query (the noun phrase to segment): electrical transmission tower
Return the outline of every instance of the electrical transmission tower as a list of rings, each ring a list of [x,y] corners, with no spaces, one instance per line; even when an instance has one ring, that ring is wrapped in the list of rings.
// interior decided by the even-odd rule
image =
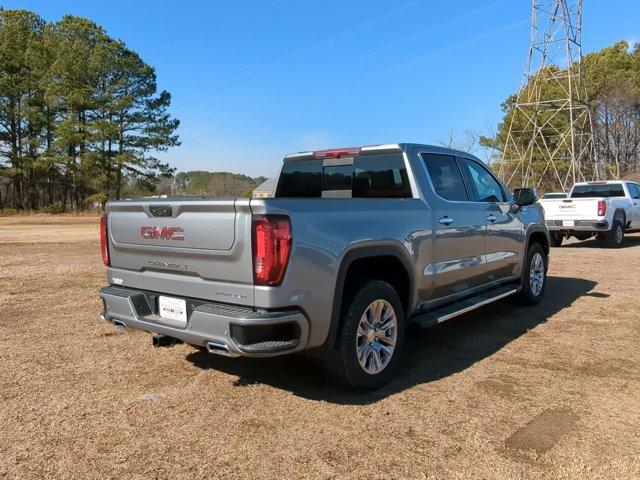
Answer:
[[[515,105],[507,119],[509,127],[499,169],[500,177],[509,184],[567,190],[574,182],[596,179],[600,176],[593,138],[593,128],[581,63],[582,57],[582,0],[532,0],[531,39],[522,86],[518,93]]]

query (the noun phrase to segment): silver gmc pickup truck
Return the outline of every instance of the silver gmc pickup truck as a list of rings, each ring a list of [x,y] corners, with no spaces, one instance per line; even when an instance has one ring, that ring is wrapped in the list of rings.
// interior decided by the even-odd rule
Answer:
[[[289,154],[284,158],[273,199],[233,199],[181,198],[110,201],[101,222],[102,251],[109,285],[99,291],[104,305],[103,318],[117,326],[153,332],[153,344],[161,347],[183,342],[219,355],[260,357],[305,351],[321,355],[338,379],[354,388],[376,388],[393,378],[407,325],[431,326],[510,295],[525,304],[537,304],[544,294],[549,250],[549,235],[533,189],[519,189],[511,194],[481,161],[467,153],[421,144],[389,144]]]

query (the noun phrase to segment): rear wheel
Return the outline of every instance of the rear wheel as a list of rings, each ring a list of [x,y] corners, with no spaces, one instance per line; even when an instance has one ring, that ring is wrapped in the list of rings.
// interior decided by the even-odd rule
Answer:
[[[546,284],[547,262],[548,258],[542,246],[538,243],[534,243],[529,247],[523,273],[521,289],[517,297],[518,302],[525,305],[533,305],[538,304],[541,300],[545,290]]]
[[[618,248],[622,245],[624,238],[624,226],[622,221],[618,218],[613,221],[612,229],[606,234],[605,239],[605,243],[607,247],[612,248]]]
[[[372,280],[364,283],[347,303],[344,308],[336,342],[336,347],[328,361],[330,367],[337,380],[351,387],[361,389],[375,389],[390,381],[394,376],[397,364],[397,358],[402,347],[404,332],[404,312],[398,295],[393,287],[384,281]]]
[[[561,246],[564,239],[564,236],[559,232],[550,232],[550,242],[552,247],[559,247]]]

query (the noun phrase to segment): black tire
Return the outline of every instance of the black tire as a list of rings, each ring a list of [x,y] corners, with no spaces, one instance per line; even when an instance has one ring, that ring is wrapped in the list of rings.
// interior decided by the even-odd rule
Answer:
[[[534,243],[529,246],[525,263],[523,267],[521,286],[520,290],[516,297],[517,302],[523,305],[536,305],[542,300],[546,287],[547,280],[546,276],[548,267],[548,258],[543,247],[538,243]],[[537,255],[540,255],[543,263],[542,268],[542,285],[539,291],[534,286],[534,281],[531,276],[532,264],[538,259]]]
[[[396,290],[386,282],[378,280],[364,281],[351,297],[345,302],[337,335],[335,347],[326,360],[327,365],[332,375],[338,382],[355,389],[368,390],[376,389],[387,383],[394,377],[403,343],[405,322],[402,304]],[[379,372],[374,374],[367,372],[358,359],[358,344],[360,340],[367,342],[366,338],[358,337],[358,329],[361,319],[369,307],[375,302],[381,300],[392,307],[396,319],[395,340],[395,345],[390,356],[385,356],[386,364]],[[374,349],[370,347],[368,358],[373,354]],[[376,341],[378,345],[389,346],[385,343]],[[382,354],[378,349],[378,360]]]
[[[613,222],[611,230],[606,233],[605,240],[605,245],[609,248],[618,248],[622,246],[624,239],[624,224],[622,220],[616,217]]]
[[[552,247],[559,247],[563,244],[564,237],[561,233],[557,232],[550,232],[550,243]]]

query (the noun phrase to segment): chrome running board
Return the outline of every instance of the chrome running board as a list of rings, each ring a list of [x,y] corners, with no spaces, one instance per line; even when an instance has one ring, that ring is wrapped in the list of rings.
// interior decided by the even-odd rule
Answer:
[[[517,287],[510,286],[496,289],[484,293],[452,304],[425,314],[420,314],[411,320],[418,325],[424,327],[430,327],[438,324],[486,305],[511,295],[518,291]]]

